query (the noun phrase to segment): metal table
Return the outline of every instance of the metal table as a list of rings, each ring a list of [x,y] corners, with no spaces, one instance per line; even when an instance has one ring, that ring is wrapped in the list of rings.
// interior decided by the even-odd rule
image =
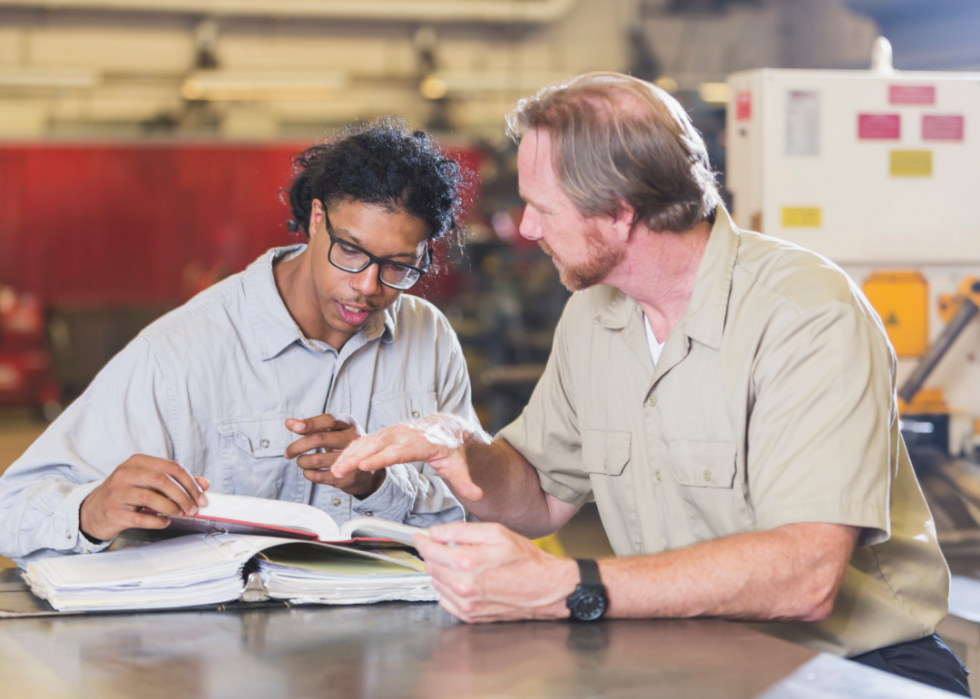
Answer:
[[[776,639],[749,628],[717,620],[620,620],[589,624],[537,622],[469,626],[458,622],[434,604],[391,603],[365,606],[71,616],[0,620],[0,697],[113,699],[132,696],[142,699],[352,697],[404,698],[513,697],[663,697],[716,698],[849,697],[948,697],[952,695]],[[6,575],[0,587],[0,609],[24,608],[28,594]]]

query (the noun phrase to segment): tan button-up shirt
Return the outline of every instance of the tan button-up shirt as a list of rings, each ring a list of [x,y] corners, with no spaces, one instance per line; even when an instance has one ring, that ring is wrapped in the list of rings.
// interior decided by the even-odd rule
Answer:
[[[548,366],[522,416],[499,434],[535,465],[543,490],[570,504],[595,499],[608,537],[617,555],[650,554],[744,532],[762,531],[797,522],[828,522],[863,528],[830,616],[825,622],[762,624],[761,629],[820,650],[848,656],[930,634],[947,612],[948,570],[937,543],[934,524],[916,480],[899,431],[894,382],[896,361],[879,318],[850,279],[830,261],[786,242],[736,229],[725,211],[719,207],[687,313],[669,335],[656,368],[651,358],[638,302],[612,287],[600,286],[572,295],[559,324]]]

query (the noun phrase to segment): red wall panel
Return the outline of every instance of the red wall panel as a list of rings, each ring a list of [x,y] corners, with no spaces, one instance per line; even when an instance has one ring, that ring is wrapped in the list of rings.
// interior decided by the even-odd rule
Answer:
[[[0,283],[37,294],[45,304],[108,306],[177,303],[189,295],[184,273],[192,263],[199,269],[223,268],[229,272],[239,271],[269,247],[299,240],[285,228],[289,212],[279,193],[291,180],[290,157],[308,144],[245,145],[159,145],[0,145]],[[452,155],[475,172],[480,159],[475,151],[453,151]]]

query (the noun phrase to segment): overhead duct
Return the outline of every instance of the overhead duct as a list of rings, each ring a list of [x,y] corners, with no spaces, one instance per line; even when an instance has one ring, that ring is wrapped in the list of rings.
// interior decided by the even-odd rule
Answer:
[[[37,7],[52,11],[69,9],[204,15],[215,17],[222,16],[315,19],[335,19],[427,22],[434,23],[471,22],[513,24],[531,24],[550,23],[562,19],[577,4],[576,0],[406,0],[0,0],[0,6]]]

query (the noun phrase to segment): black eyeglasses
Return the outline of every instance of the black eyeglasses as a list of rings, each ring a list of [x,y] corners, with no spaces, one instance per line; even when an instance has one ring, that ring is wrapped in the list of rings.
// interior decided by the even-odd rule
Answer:
[[[329,219],[325,212],[325,223],[331,242],[328,254],[328,259],[332,265],[348,273],[359,273],[372,264],[378,264],[379,281],[388,287],[403,291],[415,285],[431,264],[431,253],[427,245],[426,248],[424,266],[418,267],[377,257],[358,246],[333,235]]]

